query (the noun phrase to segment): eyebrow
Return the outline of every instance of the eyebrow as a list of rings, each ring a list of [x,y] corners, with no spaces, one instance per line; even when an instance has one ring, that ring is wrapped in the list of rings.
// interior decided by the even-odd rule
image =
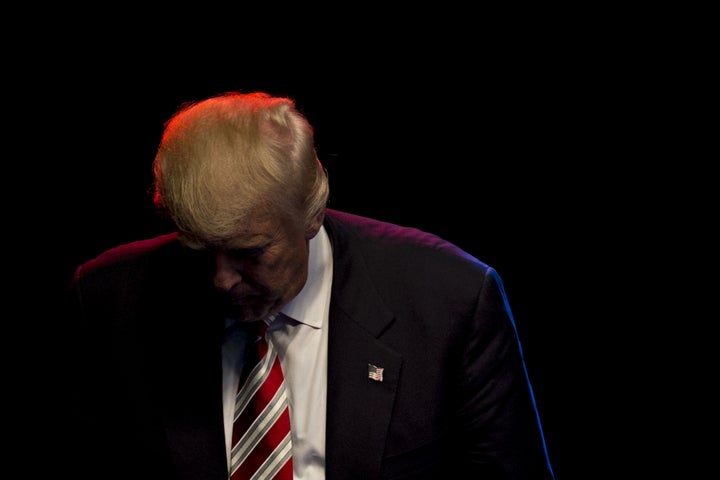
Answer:
[[[270,246],[270,241],[261,245],[256,246],[244,247],[234,247],[228,246],[226,250],[234,254],[249,255],[261,253],[265,250]]]

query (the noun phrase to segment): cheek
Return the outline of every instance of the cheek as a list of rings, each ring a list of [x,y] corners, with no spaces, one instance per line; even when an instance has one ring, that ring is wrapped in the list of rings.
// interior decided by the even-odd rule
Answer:
[[[308,264],[309,246],[307,241],[302,237],[296,237],[293,242],[289,241],[278,243],[277,248],[268,250],[256,265],[255,273],[258,282],[270,289],[284,296],[297,294],[306,281]]]
[[[248,269],[246,273],[247,281],[254,283],[258,286],[268,290],[276,291],[284,289],[289,280],[296,275],[296,269],[293,265],[294,259],[275,257],[271,259],[267,258]]]
[[[303,286],[307,277],[307,269],[308,257],[306,252],[297,250],[272,263],[268,265],[266,272],[268,280],[273,282],[273,285],[277,288],[289,289],[295,291]]]

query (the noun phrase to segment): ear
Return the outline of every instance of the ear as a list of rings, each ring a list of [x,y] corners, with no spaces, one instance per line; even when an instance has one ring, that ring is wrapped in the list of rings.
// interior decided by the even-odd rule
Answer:
[[[305,235],[306,239],[309,240],[313,238],[317,234],[321,227],[323,223],[325,214],[325,209],[323,208],[320,212],[315,215],[307,227],[306,226]]]

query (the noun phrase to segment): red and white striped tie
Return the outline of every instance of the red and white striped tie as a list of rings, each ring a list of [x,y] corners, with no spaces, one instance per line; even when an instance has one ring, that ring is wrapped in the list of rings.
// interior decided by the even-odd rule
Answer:
[[[260,360],[237,393],[232,436],[231,465],[231,480],[292,480],[293,476],[292,465],[290,423],[285,385],[279,358],[272,345],[267,342],[265,335],[267,325],[261,320],[260,337],[257,343]]]

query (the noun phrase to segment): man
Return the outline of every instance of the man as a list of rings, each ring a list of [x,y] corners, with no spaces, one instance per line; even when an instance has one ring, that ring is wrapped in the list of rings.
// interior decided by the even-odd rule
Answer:
[[[283,401],[287,399],[290,433],[283,435],[286,457],[273,456],[276,466],[300,479],[442,479],[459,470],[466,478],[549,479],[553,476],[514,324],[500,277],[492,268],[453,245],[428,233],[326,208],[329,181],[315,151],[312,128],[290,99],[262,94],[233,92],[184,106],[167,123],[154,163],[155,201],[177,225],[177,232],[116,247],[77,268],[71,287],[70,314],[77,327],[73,355],[75,426],[70,458],[82,478],[221,480],[248,467],[237,439],[256,434],[239,432],[236,421],[246,406],[236,401],[259,370],[253,370],[255,341],[266,339],[281,368]],[[266,324],[266,334],[247,328]]]

